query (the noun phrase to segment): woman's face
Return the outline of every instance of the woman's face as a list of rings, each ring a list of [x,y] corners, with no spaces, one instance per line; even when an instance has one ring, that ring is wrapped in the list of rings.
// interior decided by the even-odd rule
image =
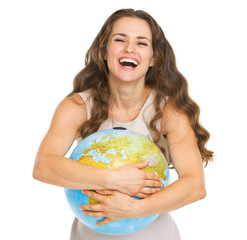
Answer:
[[[107,63],[109,71],[109,81],[122,81],[126,82],[141,81],[145,82],[145,75],[151,65],[152,67],[154,62],[153,56],[152,41],[152,36],[149,24],[144,20],[139,18],[129,17],[124,17],[117,20],[114,25],[107,44],[105,60],[107,60]]]

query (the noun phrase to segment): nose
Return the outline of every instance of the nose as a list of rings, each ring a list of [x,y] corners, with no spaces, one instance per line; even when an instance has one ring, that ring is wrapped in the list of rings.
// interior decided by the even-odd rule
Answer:
[[[133,42],[127,42],[125,46],[125,50],[124,48],[125,52],[131,53],[134,53],[135,51],[135,46]]]

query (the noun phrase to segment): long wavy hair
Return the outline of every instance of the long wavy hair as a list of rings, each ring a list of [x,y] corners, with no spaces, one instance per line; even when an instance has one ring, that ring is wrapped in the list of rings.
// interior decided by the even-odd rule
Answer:
[[[160,106],[161,101],[165,100],[166,96],[173,99],[176,108],[184,112],[188,117],[197,139],[197,143],[203,160],[207,165],[208,161],[213,159],[213,152],[206,149],[205,145],[209,139],[210,135],[208,131],[200,125],[199,121],[200,107],[189,97],[187,82],[185,78],[177,69],[175,56],[172,48],[159,25],[156,22],[149,14],[140,10],[126,9],[122,9],[113,13],[106,21],[87,52],[85,60],[85,66],[76,76],[73,83],[73,91],[67,96],[71,96],[77,93],[90,89],[93,102],[93,106],[91,110],[91,118],[86,121],[80,128],[80,136],[83,138],[97,131],[102,123],[108,118],[108,114],[110,90],[108,83],[108,71],[107,64],[104,58],[109,37],[111,33],[114,23],[119,19],[123,17],[133,17],[143,19],[149,23],[152,35],[152,41],[153,53],[155,61],[154,66],[150,68],[146,74],[145,82],[146,86],[156,90],[157,94],[154,103],[156,113],[148,125],[154,132],[156,137],[155,142],[160,148],[166,157],[165,149],[161,146],[161,134],[156,127],[156,122],[162,117],[162,110]],[[172,163],[168,156],[168,164]]]

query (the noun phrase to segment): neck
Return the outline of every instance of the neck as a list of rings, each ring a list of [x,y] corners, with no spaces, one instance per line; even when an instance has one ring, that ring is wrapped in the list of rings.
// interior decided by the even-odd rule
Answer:
[[[119,85],[119,82],[117,86],[113,83],[110,83],[111,94],[110,99],[110,109],[115,110],[125,111],[129,111],[141,109],[144,104],[145,103],[150,92],[150,89],[146,88],[144,84],[135,84],[135,86],[132,85],[134,84],[123,84]]]

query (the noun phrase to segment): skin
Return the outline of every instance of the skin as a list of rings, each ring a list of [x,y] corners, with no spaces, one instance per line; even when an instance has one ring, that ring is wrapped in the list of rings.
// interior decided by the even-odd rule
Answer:
[[[109,115],[114,119],[121,122],[128,122],[135,119],[146,100],[151,90],[145,87],[145,75],[148,70],[154,63],[152,44],[152,36],[149,25],[146,21],[136,18],[125,17],[118,20],[114,25],[107,44],[107,53],[105,58],[107,62],[109,70],[109,79],[108,79],[112,94],[110,100],[110,108]],[[130,71],[122,68],[122,67],[119,63],[119,58],[126,58],[135,59],[139,64],[135,70]]]
[[[179,179],[164,189],[156,193],[149,196],[141,201],[132,198],[118,191],[107,190],[94,192],[90,191],[82,191],[87,195],[99,201],[100,204],[83,205],[79,208],[84,210],[83,213],[89,216],[100,217],[106,218],[96,224],[103,225],[115,220],[126,218],[136,218],[171,211],[201,199],[205,197],[205,190],[204,175],[201,156],[199,151],[194,133],[190,125],[189,120],[185,114],[174,107],[173,102],[169,99],[163,110],[163,114],[161,124],[162,134],[166,134],[168,142],[170,154],[173,160]],[[143,104],[139,99],[149,90],[145,88],[145,71],[154,64],[152,45],[150,44],[152,40],[151,32],[148,23],[143,20],[136,18],[126,18],[119,19],[115,24],[107,47],[107,56],[110,62],[108,66],[112,71],[109,81],[114,93],[112,100],[113,104],[110,113],[113,118],[119,121],[132,121],[137,116],[138,112]],[[128,72],[123,70],[119,67],[118,60],[122,55],[141,59],[141,69],[138,71]],[[137,36],[144,36],[148,45],[139,47]],[[114,43],[115,36],[122,39],[122,36],[116,35],[118,33],[124,33],[124,42]],[[141,107],[137,107],[137,113],[134,109],[138,101]],[[137,101],[132,100],[136,96]],[[128,117],[123,117],[126,113]]]
[[[171,156],[177,172],[179,179],[160,191],[142,200],[143,201],[136,200],[118,191],[101,191],[97,193],[86,191],[84,193],[101,202],[100,204],[88,205],[81,206],[80,209],[84,209],[83,213],[89,216],[102,217],[107,217],[96,224],[103,225],[116,220],[126,218],[134,218],[167,212],[177,209],[196,201],[204,198],[206,193],[205,191],[204,174],[200,153],[198,149],[194,133],[186,116],[174,107],[172,102],[168,101],[163,111],[162,124],[163,133],[167,134],[168,143]],[[87,210],[90,210],[94,212],[88,212]]]
[[[101,169],[78,163],[64,156],[70,148],[75,140],[78,136],[78,130],[82,123],[86,121],[86,108],[83,101],[79,95],[74,95],[73,97],[67,98],[60,103],[55,112],[49,129],[42,142],[38,150],[33,171],[33,177],[37,180],[66,188],[77,189],[93,189],[97,190],[108,189],[115,189],[127,194],[135,196],[149,193],[149,188],[145,186],[154,186],[153,192],[158,191],[158,188],[161,186],[160,179],[157,175],[144,173],[141,169],[148,165],[148,161],[138,164],[129,165],[112,170]]]
[[[152,173],[147,173],[140,170],[144,168],[148,165],[148,161],[138,164],[129,165],[112,170],[100,169],[78,163],[68,158],[64,157],[72,145],[74,141],[79,135],[79,128],[87,119],[87,110],[84,102],[79,95],[77,95],[64,99],[58,106],[54,114],[50,127],[41,144],[37,153],[33,173],[33,177],[38,180],[47,183],[67,188],[76,189],[93,189],[97,190],[108,189],[113,189],[132,196],[145,197],[152,193],[157,192],[162,185],[158,176]],[[126,99],[123,94],[132,88],[125,81],[128,74],[119,78],[116,73],[115,78],[110,77],[112,84],[112,89],[117,92],[111,98],[112,108],[109,110],[110,114],[118,116],[120,111],[124,114],[128,112],[127,117],[133,118],[144,101],[144,95],[145,91],[143,82],[139,92],[132,89],[131,94],[137,93],[134,99],[137,104],[128,107],[127,105],[123,108],[117,104],[122,104],[125,100],[130,103],[130,92]],[[135,75],[135,86],[140,87],[139,78],[144,82],[144,69],[138,74],[132,74],[132,77]],[[121,93],[116,91],[116,85],[119,81],[126,86]],[[117,105],[118,112],[112,109]],[[110,51],[108,56],[104,57],[111,59]],[[148,187],[154,187],[152,190]],[[129,82],[133,79],[129,78]],[[142,63],[140,66],[144,66]]]
[[[161,122],[161,130],[167,137],[171,157],[178,175],[179,179],[160,191],[161,184],[158,176],[150,173],[144,173],[141,169],[147,166],[148,162],[127,166],[112,170],[99,169],[81,164],[64,157],[78,134],[78,129],[87,118],[85,104],[78,94],[62,101],[56,110],[49,130],[41,144],[36,159],[33,175],[35,179],[48,183],[68,188],[82,189],[85,194],[101,202],[99,204],[81,205],[80,207],[85,215],[97,217],[106,217],[97,225],[101,225],[124,218],[134,218],[166,212],[176,209],[205,197],[204,175],[202,161],[194,133],[186,115],[175,108],[172,101],[168,100],[164,107]],[[107,46],[107,52],[105,58],[108,64],[109,72],[109,83],[111,90],[109,114],[111,118],[120,122],[128,122],[135,119],[150,93],[150,89],[145,87],[145,75],[149,67],[154,64],[151,30],[147,22],[141,19],[128,17],[124,17],[115,22]],[[121,57],[134,58],[140,64],[133,70],[125,69],[118,63]],[[138,201],[129,196],[138,196],[145,199]],[[94,188],[97,192],[88,191]],[[145,186],[155,186],[155,188],[149,188]]]

